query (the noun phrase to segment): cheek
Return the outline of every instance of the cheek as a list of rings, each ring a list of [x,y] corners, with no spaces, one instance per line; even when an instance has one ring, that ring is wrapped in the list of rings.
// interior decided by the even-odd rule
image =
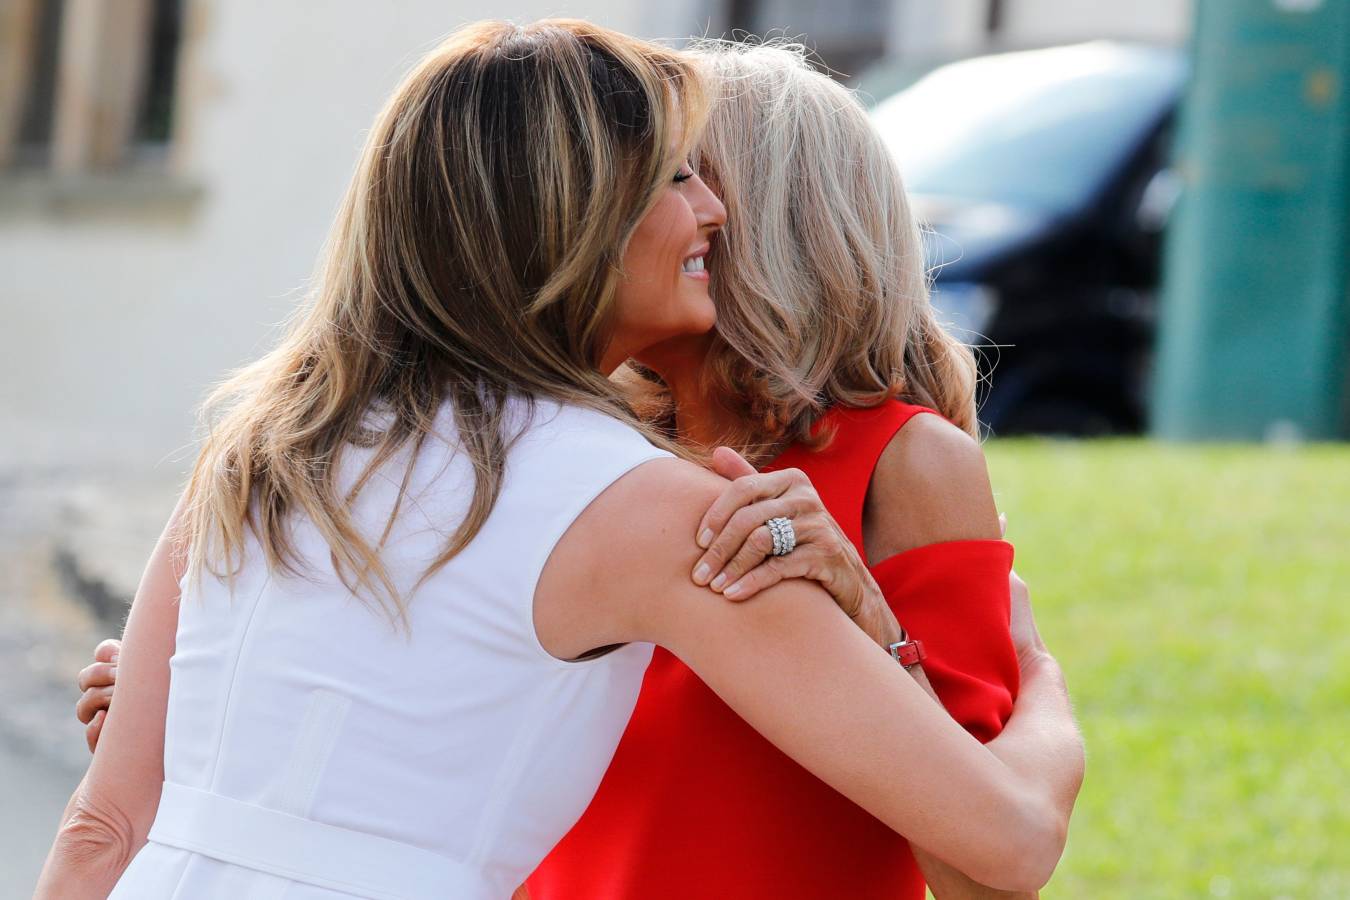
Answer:
[[[697,283],[683,277],[681,267],[684,257],[698,242],[698,222],[687,201],[676,190],[670,190],[637,225],[626,251],[623,263],[625,277],[619,287],[615,322],[617,339],[639,345],[680,335],[705,332],[715,324],[715,313],[704,289]]]
[[[678,279],[680,262],[693,244],[697,229],[695,217],[687,202],[676,192],[671,189],[641,221],[634,233],[625,256],[625,270],[630,281],[637,285],[657,286]]]

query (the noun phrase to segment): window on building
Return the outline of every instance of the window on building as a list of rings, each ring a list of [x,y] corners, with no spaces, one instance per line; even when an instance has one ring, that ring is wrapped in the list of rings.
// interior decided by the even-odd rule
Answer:
[[[38,4],[36,12],[30,14],[28,23],[15,22],[19,29],[28,24],[28,33],[19,37],[26,42],[27,75],[16,111],[19,124],[11,157],[12,164],[22,167],[45,165],[49,159],[54,120],[54,110],[60,29],[63,4],[62,0],[47,0]]]
[[[0,168],[50,171],[67,174],[119,171],[163,164],[172,137],[177,65],[182,27],[183,0],[8,0],[8,14],[0,18],[0,60],[10,87],[0,91]]]
[[[161,155],[171,139],[178,51],[181,34],[182,0],[154,0],[148,50],[145,56],[145,71],[134,133],[134,143],[140,155]]]

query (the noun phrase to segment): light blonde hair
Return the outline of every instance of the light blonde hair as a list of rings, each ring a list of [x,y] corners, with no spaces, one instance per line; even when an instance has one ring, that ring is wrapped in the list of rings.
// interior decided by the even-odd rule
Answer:
[[[745,425],[724,440],[761,462],[795,441],[818,446],[828,435],[811,436],[814,424],[834,404],[869,408],[893,397],[933,408],[971,435],[978,435],[975,404],[976,365],[971,350],[947,334],[935,319],[919,228],[910,210],[897,167],[854,94],[809,66],[800,45],[701,41],[692,46],[708,77],[711,111],[697,149],[699,163],[720,188],[728,219],[709,259],[718,330],[705,373],[712,389]]]
[[[476,23],[454,33],[414,67],[378,115],[327,242],[312,295],[277,348],[221,385],[206,405],[208,432],[189,482],[184,526],[189,572],[231,577],[242,562],[247,528],[257,536],[270,566],[298,573],[301,563],[286,526],[287,515],[303,512],[328,542],[337,574],[352,591],[400,620],[407,609],[381,561],[379,543],[358,532],[348,507],[375,471],[405,445],[421,448],[443,403],[450,402],[463,448],[475,467],[475,490],[469,510],[430,572],[454,557],[481,529],[500,491],[505,457],[514,435],[506,433],[505,408],[509,397],[546,398],[593,408],[642,428],[660,447],[677,448],[636,419],[614,385],[599,372],[627,240],[683,159],[705,111],[699,77],[687,56],[578,20],[545,20],[523,27],[501,22]],[[355,443],[376,449],[351,491],[341,496],[334,480],[342,453]],[[368,413],[375,404],[387,412],[388,426],[371,432]]]

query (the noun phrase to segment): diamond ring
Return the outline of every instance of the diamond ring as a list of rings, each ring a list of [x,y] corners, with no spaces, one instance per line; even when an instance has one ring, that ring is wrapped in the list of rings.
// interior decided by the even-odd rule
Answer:
[[[784,556],[793,551],[796,545],[796,537],[791,519],[784,517],[776,517],[768,520],[765,524],[768,528],[773,540],[773,556]]]

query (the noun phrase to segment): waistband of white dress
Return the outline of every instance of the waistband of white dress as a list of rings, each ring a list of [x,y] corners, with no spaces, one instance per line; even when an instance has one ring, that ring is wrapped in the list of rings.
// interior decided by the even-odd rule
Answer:
[[[379,836],[314,821],[168,781],[163,786],[159,808],[148,839],[228,863],[328,889],[342,891],[375,900],[441,900],[446,897],[487,899],[499,893],[480,870],[435,852]]]

